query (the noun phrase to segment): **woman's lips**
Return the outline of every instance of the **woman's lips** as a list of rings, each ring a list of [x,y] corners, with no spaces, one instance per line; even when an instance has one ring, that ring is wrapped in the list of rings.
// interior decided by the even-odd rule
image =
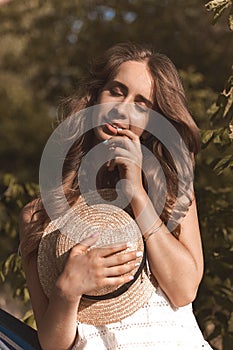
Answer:
[[[117,130],[118,128],[113,126],[109,123],[105,123],[104,125],[108,132],[109,131],[112,135],[116,135],[117,134]]]

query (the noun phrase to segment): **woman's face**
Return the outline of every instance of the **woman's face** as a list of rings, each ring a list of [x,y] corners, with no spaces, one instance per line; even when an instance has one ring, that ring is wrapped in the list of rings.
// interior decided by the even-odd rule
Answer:
[[[153,80],[148,68],[146,62],[128,61],[121,64],[116,74],[104,87],[98,99],[98,113],[94,113],[93,119],[94,131],[98,142],[108,139],[117,134],[117,127],[130,130],[139,136],[141,135],[148,122],[148,113],[153,104],[152,98],[153,94]]]

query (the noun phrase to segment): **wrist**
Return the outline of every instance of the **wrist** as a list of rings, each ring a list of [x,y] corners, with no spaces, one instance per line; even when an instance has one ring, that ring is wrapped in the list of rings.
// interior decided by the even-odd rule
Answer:
[[[137,187],[132,189],[131,198],[131,206],[141,205],[146,203],[149,199],[148,195],[143,186],[139,186]]]
[[[156,223],[157,225],[155,226],[149,231],[143,234],[144,241],[147,242],[150,237],[155,234],[162,229],[163,224],[163,220],[162,222],[159,218],[157,223],[157,220]]]
[[[159,216],[154,207],[153,204],[150,199],[144,188],[143,189],[143,190],[137,192],[135,195],[131,200],[131,206],[134,213],[135,218],[139,227],[141,231],[142,235],[149,233],[152,229],[157,227],[157,225],[160,225],[161,221]]]
[[[82,294],[82,293],[76,290],[75,291],[71,288],[71,284],[61,275],[60,275],[57,280],[55,284],[53,292],[53,296],[60,300],[60,302],[66,303],[67,305],[69,304],[75,306],[73,305],[79,304]]]

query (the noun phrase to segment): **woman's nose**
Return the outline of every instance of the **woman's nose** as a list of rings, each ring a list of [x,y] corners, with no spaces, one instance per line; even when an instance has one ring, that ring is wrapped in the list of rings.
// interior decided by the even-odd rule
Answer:
[[[111,118],[114,119],[129,120],[129,107],[127,102],[122,102],[114,105],[111,110],[110,113]]]

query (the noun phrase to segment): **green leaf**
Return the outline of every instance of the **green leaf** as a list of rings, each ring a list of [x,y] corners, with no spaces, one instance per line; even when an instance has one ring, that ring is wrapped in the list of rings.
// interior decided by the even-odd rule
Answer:
[[[14,258],[14,254],[11,254],[5,261],[3,264],[3,268],[2,270],[4,275],[7,276],[11,270],[12,268],[12,262]]]
[[[218,19],[222,14],[225,9],[232,5],[232,1],[230,0],[212,0],[205,4],[206,9],[209,11],[213,11],[214,15],[212,23],[215,24]]]
[[[27,288],[24,288],[23,291],[23,297],[25,302],[26,300],[26,302],[30,300],[30,297],[29,292]]]
[[[223,171],[226,168],[233,167],[233,156],[231,155],[227,155],[229,156],[226,156],[217,162],[217,163],[214,167],[214,169],[219,176]]]
[[[232,30],[233,32],[233,7],[232,5],[231,9],[228,19],[229,26],[230,30]]]
[[[5,282],[5,276],[2,271],[1,269],[0,272],[0,278],[2,282]]]
[[[22,320],[24,322],[35,329],[36,329],[36,325],[34,317],[32,310],[28,310],[30,311],[27,311]]]
[[[204,144],[208,144],[213,137],[214,135],[214,130],[205,130],[203,131],[202,129],[201,133],[201,137],[203,145]]]
[[[208,10],[214,10],[214,11],[218,10],[218,8],[231,1],[228,0],[213,0],[209,1],[209,2],[205,4],[205,6],[207,9]]]

